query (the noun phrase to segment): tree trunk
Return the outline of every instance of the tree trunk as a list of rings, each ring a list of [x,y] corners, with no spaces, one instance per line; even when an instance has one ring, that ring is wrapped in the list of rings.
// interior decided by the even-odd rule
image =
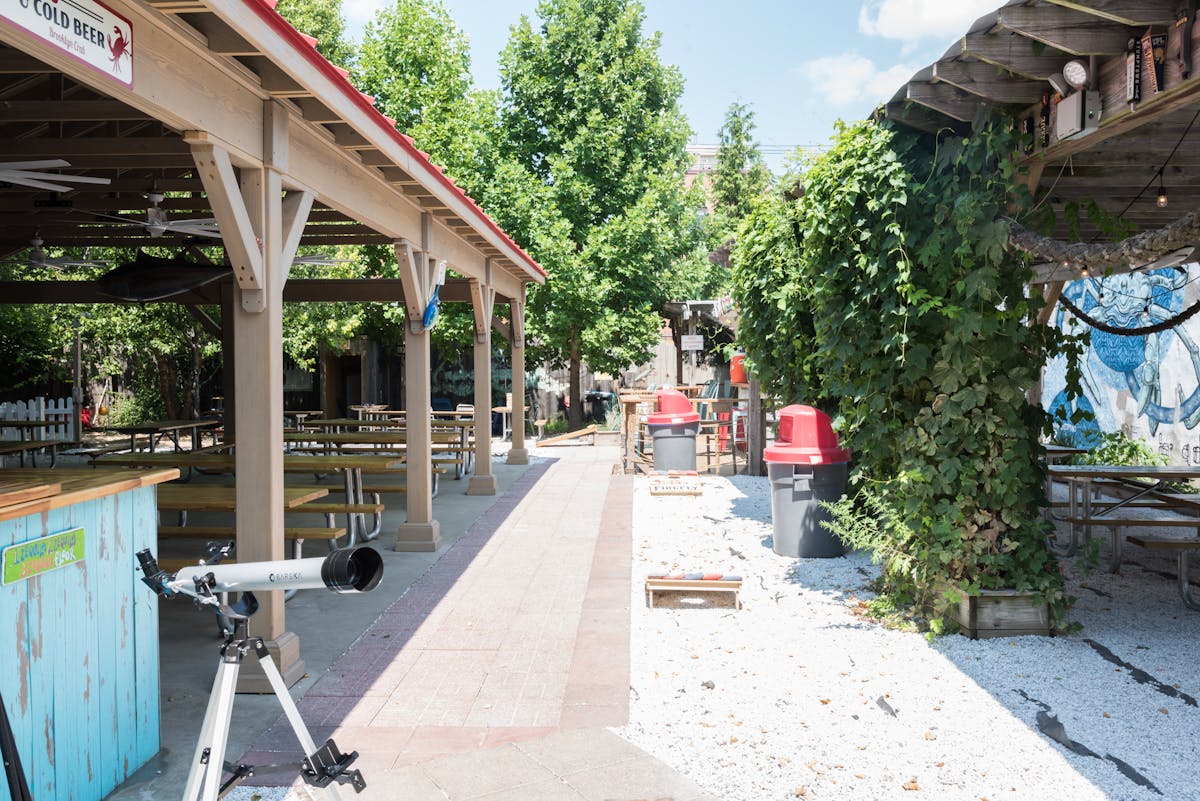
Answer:
[[[568,430],[573,431],[583,428],[583,411],[581,395],[581,378],[582,360],[580,352],[579,335],[575,333],[572,337],[569,360],[568,415]]]
[[[164,404],[166,418],[172,420],[179,419],[178,396],[177,398],[178,375],[174,360],[170,354],[161,354],[156,357],[159,388]]]

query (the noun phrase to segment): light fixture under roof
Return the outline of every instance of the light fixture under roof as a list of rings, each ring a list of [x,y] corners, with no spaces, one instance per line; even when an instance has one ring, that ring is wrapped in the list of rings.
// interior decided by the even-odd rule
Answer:
[[[1062,74],[1067,84],[1077,90],[1086,88],[1090,80],[1090,72],[1086,63],[1078,59],[1074,59],[1065,64],[1062,70]]]

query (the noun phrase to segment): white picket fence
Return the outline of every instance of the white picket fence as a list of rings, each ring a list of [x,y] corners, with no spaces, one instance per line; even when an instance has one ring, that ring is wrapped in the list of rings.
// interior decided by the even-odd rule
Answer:
[[[48,399],[40,397],[32,400],[0,403],[0,420],[46,420],[50,424],[36,432],[34,439],[57,440],[67,442],[74,442],[78,439],[73,432],[73,398]],[[21,432],[13,427],[6,428],[0,423],[0,439],[21,439]]]

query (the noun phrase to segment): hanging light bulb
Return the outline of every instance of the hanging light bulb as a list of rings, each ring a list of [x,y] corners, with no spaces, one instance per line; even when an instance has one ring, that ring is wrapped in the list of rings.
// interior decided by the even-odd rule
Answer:
[[[1089,278],[1089,270],[1085,264],[1081,269],[1081,274],[1080,272],[1082,278]]]
[[[1098,296],[1098,300],[1102,303],[1103,303],[1105,299],[1105,295],[1103,291],[1101,291]]]
[[[1165,208],[1168,204],[1168,198],[1166,189],[1160,182],[1156,203],[1159,208]]]

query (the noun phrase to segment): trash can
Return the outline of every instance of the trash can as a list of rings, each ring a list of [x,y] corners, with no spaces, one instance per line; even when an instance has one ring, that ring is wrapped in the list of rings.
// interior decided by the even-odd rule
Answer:
[[[699,430],[699,412],[693,411],[691,403],[687,396],[677,390],[667,389],[656,392],[657,412],[647,417],[648,430],[652,438],[653,463],[656,470],[669,470],[696,471],[696,436]]]
[[[779,411],[779,433],[775,444],[763,449],[772,491],[773,551],[781,556],[829,558],[844,555],[845,547],[835,535],[820,524],[831,516],[820,504],[839,500],[845,492],[850,451],[841,448],[828,416],[819,410],[804,405],[791,405]]]

